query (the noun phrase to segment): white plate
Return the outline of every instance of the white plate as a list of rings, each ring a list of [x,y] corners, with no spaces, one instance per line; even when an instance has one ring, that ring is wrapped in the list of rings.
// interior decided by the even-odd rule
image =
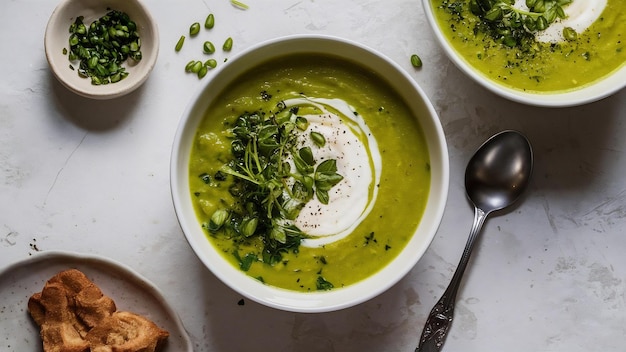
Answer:
[[[59,272],[71,268],[79,269],[100,287],[104,294],[110,296],[115,302],[118,310],[131,311],[145,316],[170,333],[167,343],[161,352],[193,352],[192,344],[178,316],[164,298],[157,288],[128,267],[105,258],[91,255],[87,256],[73,253],[48,251],[37,254],[26,260],[12,265],[0,272],[0,337],[0,350],[18,352],[42,350],[42,343],[39,334],[39,329],[28,313],[27,304],[31,295],[42,290],[46,281]]]

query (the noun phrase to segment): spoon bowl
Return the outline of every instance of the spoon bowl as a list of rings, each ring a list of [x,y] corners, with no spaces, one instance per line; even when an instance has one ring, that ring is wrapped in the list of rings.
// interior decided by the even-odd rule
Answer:
[[[526,137],[516,131],[508,130],[494,135],[481,145],[469,162],[466,169],[465,180],[466,194],[474,206],[474,219],[470,234],[460,261],[448,287],[440,299],[431,310],[423,330],[416,352],[439,352],[442,346],[453,318],[455,299],[461,282],[462,276],[468,263],[473,247],[484,222],[489,214],[494,211],[503,209],[514,203],[520,196],[526,188],[529,182],[533,166],[533,155],[531,146]]]
[[[493,211],[502,209],[513,203],[521,196],[527,185],[532,171],[533,157],[530,144],[524,136],[517,132],[508,130],[494,135],[481,145],[468,164],[465,175],[465,186],[468,197],[475,206],[488,213]]]

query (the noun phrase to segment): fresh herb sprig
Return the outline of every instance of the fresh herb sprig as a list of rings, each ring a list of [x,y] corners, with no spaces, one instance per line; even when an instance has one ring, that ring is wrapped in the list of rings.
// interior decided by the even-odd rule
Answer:
[[[527,11],[514,7],[515,0],[469,0],[469,7],[470,11],[481,19],[477,29],[487,33],[496,40],[509,47],[518,47],[525,51],[532,51],[535,40],[534,33],[544,30],[552,23],[559,18],[563,19],[567,17],[563,8],[571,3],[573,0],[526,0]]]
[[[336,160],[328,159],[317,164],[310,146],[297,148],[298,135],[304,132],[308,124],[303,122],[303,117],[294,118],[298,108],[289,109],[281,107],[281,111],[265,119],[262,113],[247,113],[239,116],[234,126],[230,131],[232,135],[231,152],[233,157],[219,170],[224,174],[231,175],[233,179],[229,190],[237,201],[236,207],[229,209],[220,208],[212,216],[206,228],[212,233],[222,232],[233,238],[235,242],[253,238],[259,238],[263,244],[262,262],[272,265],[281,261],[283,253],[290,251],[297,252],[302,239],[308,237],[293,222],[307,202],[316,197],[320,203],[328,204],[329,198],[328,191],[344,178],[337,172]],[[242,270],[250,267],[250,259],[247,262],[240,260]],[[237,258],[258,258],[252,256],[236,254]],[[324,136],[316,136],[317,144]]]

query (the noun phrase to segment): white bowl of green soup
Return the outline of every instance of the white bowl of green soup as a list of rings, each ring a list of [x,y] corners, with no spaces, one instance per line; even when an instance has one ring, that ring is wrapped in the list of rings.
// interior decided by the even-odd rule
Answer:
[[[622,89],[626,84],[626,41],[623,36],[626,31],[626,2],[617,0],[422,0],[425,13],[438,40],[448,56],[461,70],[487,89],[510,100],[535,106],[558,107],[575,106],[600,100]]]
[[[447,147],[438,116],[422,90],[397,64],[375,51],[357,43],[329,36],[295,35],[268,41],[246,50],[212,72],[183,115],[174,141],[171,165],[171,186],[175,208],[182,229],[195,254],[220,280],[245,297],[270,307],[297,312],[325,312],[349,307],[370,299],[391,287],[413,267],[427,249],[438,228],[447,198],[449,175]]]

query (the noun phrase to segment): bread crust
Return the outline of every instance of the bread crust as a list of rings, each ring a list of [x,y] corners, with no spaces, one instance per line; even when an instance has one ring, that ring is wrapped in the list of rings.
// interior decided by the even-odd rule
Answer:
[[[31,316],[40,329],[44,352],[157,352],[163,347],[169,335],[167,331],[160,328],[146,317],[130,312],[117,311],[115,303],[111,298],[103,294],[99,287],[78,269],[68,269],[57,274],[47,281],[42,291],[32,295],[28,302],[28,310]]]

